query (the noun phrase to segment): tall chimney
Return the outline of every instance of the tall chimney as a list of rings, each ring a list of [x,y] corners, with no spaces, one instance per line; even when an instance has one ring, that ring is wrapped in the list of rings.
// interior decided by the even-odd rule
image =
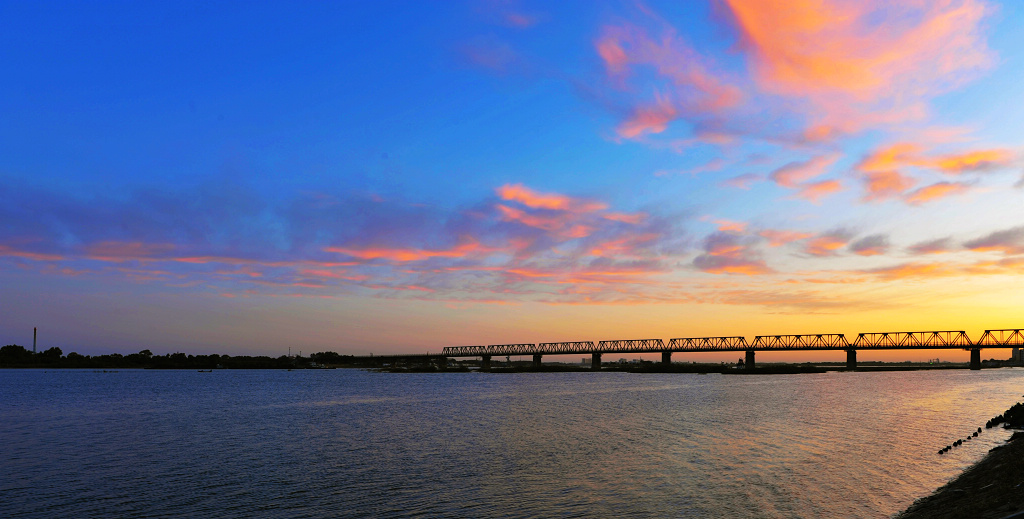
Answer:
[[[38,328],[34,327],[33,332],[33,353],[36,353],[36,343],[37,329]]]

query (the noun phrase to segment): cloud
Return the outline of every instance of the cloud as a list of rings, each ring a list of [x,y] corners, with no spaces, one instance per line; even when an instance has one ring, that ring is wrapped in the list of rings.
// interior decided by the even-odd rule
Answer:
[[[948,265],[941,263],[921,263],[911,262],[889,267],[865,270],[861,272],[874,275],[886,280],[896,280],[910,278],[922,278],[945,277],[954,276],[960,274],[958,270]]]
[[[752,184],[758,182],[763,181],[765,177],[755,174],[749,173],[733,177],[729,179],[722,181],[721,185],[745,190],[749,190]]]
[[[758,234],[768,240],[771,247],[776,247],[797,241],[803,240],[814,236],[813,233],[781,230],[766,229],[759,232]]]
[[[604,63],[608,75],[617,84],[624,85],[635,71],[651,71],[654,76],[654,99],[634,103],[631,116],[618,127],[617,132],[623,138],[637,138],[648,133],[664,132],[669,123],[680,117],[696,117],[725,111],[739,104],[742,97],[741,90],[725,81],[721,75],[711,70],[708,60],[697,52],[667,24],[661,23],[658,37],[651,36],[645,28],[630,24],[605,26],[594,45],[598,55]]]
[[[721,232],[717,232],[710,235],[705,239],[704,248],[705,252],[694,259],[693,265],[701,271],[716,274],[732,274],[755,275],[767,274],[773,272],[760,257],[760,253],[753,248],[752,243],[734,234]]]
[[[1014,254],[1024,254],[1024,226],[1015,227],[994,232],[983,237],[965,242],[963,247],[977,252],[996,251],[1009,255]]]
[[[812,256],[822,257],[835,256],[837,252],[848,244],[850,240],[849,232],[844,230],[837,230],[819,235],[805,242],[804,252]]]
[[[960,154],[949,155],[936,158],[934,162],[935,167],[943,172],[957,174],[972,171],[983,171],[1010,166],[1015,157],[1013,153],[1005,149],[989,149],[968,152]]]
[[[921,147],[915,144],[903,142],[898,142],[876,150],[862,160],[857,166],[861,171],[878,173],[891,171],[909,165],[919,164],[921,161],[918,157],[921,151]]]
[[[831,194],[841,191],[842,187],[838,180],[827,180],[823,181],[808,183],[801,186],[795,196],[808,200],[815,204],[820,203],[820,199]]]
[[[687,249],[681,220],[656,213],[609,211],[607,203],[556,193],[540,192],[519,184],[507,184],[472,206],[453,209],[372,197],[312,194],[274,203],[248,192],[218,185],[210,189],[130,193],[128,197],[78,199],[30,189],[17,189],[28,197],[0,206],[0,218],[12,224],[0,228],[0,262],[52,276],[73,276],[180,287],[216,294],[254,295],[367,296],[437,300],[466,299],[465,294],[474,294],[473,300],[536,301],[572,303],[619,301],[627,291],[632,301],[661,300],[664,290],[651,279],[671,271],[672,259]],[[0,195],[7,194],[7,187],[0,183]]]
[[[947,237],[918,243],[908,247],[908,251],[913,254],[923,255],[926,254],[935,254],[951,252],[952,250],[950,238]]]
[[[864,174],[865,193],[862,200],[867,201],[881,201],[893,198],[899,198],[916,184],[915,180],[896,171],[881,171],[877,172],[869,172]]]
[[[848,133],[876,124],[924,117],[921,99],[942,93],[970,79],[993,62],[992,54],[985,45],[982,21],[992,10],[984,2],[974,0],[893,4],[879,0],[858,2],[818,0],[793,0],[783,6],[758,0],[725,0],[751,62],[755,81],[763,90],[779,95],[807,100],[812,121],[808,129],[808,137],[828,138],[838,132]]]
[[[918,205],[942,198],[964,193],[969,189],[969,185],[964,183],[954,182],[939,182],[934,184],[920,188],[905,195],[904,200],[909,204],[914,205]]]
[[[848,246],[848,250],[853,253],[862,256],[872,256],[885,254],[889,248],[889,241],[887,235],[877,234],[864,237],[853,242]]]
[[[770,179],[783,187],[792,188],[800,187],[801,183],[825,173],[828,168],[837,160],[838,155],[823,155],[810,158],[805,161],[796,161],[788,163],[776,169],[769,174]]]
[[[545,209],[578,212],[592,212],[607,208],[606,204],[599,202],[581,199],[553,193],[539,193],[520,184],[506,184],[496,189],[497,195],[504,200],[517,202],[534,209]]]
[[[660,133],[666,130],[669,123],[679,117],[679,111],[667,97],[656,94],[654,103],[646,106],[637,107],[629,119],[621,123],[616,130],[621,137],[628,138],[634,138],[649,133]]]

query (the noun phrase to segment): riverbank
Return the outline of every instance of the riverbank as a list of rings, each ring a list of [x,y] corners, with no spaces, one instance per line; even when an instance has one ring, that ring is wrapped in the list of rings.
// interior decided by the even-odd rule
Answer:
[[[1024,432],[1015,432],[1007,444],[993,448],[984,458],[929,496],[918,501],[893,519],[997,519],[1024,518]],[[1024,406],[1017,404],[993,420],[995,426],[1005,420],[1007,425],[1018,428],[1024,425]]]

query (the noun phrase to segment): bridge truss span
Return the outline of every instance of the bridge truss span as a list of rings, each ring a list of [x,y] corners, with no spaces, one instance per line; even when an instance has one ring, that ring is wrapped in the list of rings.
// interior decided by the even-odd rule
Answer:
[[[600,341],[593,353],[645,353],[660,352],[666,349],[662,339],[636,339],[632,340],[610,340]]]
[[[495,356],[528,355],[539,353],[537,345],[530,343],[523,343],[521,344],[510,344],[479,346],[468,346],[446,347],[442,349],[442,355],[449,357]]]
[[[1002,329],[998,330],[986,330],[982,336],[977,342],[977,346],[1000,346],[1004,347],[1013,346],[1017,347],[1024,346],[1024,336],[1021,329]]]
[[[550,342],[538,344],[538,353],[549,354],[591,353],[595,351],[595,344],[591,341],[572,341],[570,342]]]
[[[896,332],[860,333],[855,341],[853,346],[858,349],[967,349],[976,347],[964,331],[951,330],[953,331]]]
[[[668,344],[667,350],[677,352],[696,352],[719,351],[744,351],[750,349],[744,336],[729,336],[727,337],[704,337],[682,338],[671,338]]]
[[[808,335],[779,335],[759,336],[755,337],[750,349],[755,350],[846,350],[852,348],[844,334],[810,334]]]

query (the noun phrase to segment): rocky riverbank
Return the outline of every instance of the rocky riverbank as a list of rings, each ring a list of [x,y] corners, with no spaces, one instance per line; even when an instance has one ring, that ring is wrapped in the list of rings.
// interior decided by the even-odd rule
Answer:
[[[917,501],[894,519],[993,519],[1024,518],[1024,432],[1016,432],[1006,444],[992,449],[987,456],[929,496]],[[1005,413],[991,420],[987,426],[998,426],[1003,423],[1011,427],[1024,428],[1024,405],[1016,404]]]

